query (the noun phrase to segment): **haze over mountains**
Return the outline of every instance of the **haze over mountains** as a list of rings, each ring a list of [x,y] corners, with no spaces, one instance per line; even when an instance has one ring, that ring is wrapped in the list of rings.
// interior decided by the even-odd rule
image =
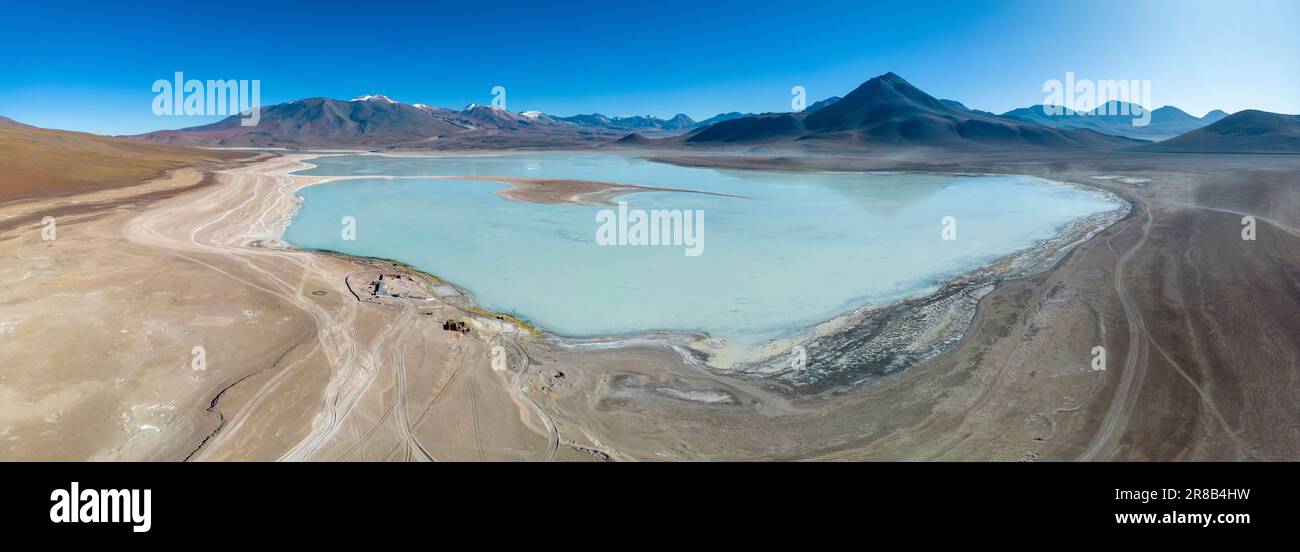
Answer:
[[[1133,124],[1144,117],[1146,109],[1139,105],[1113,100],[1090,111],[1080,112],[1058,106],[1059,113],[1049,111],[1049,106],[1039,105],[1011,110],[1001,116],[1055,128],[1088,129],[1107,134],[1154,141],[1164,140],[1197,129],[1226,117],[1227,113],[1217,109],[1202,117],[1195,117],[1173,106],[1165,106],[1151,111],[1147,124],[1140,126]]]
[[[667,120],[649,115],[639,116],[618,116],[611,118],[597,113],[586,115],[578,115],[570,117],[562,117],[560,120],[586,127],[616,130],[679,130],[692,128],[700,124],[685,114],[678,114]]]
[[[1300,115],[1285,115],[1256,110],[1246,110],[1227,116],[1212,124],[1162,142],[1141,146],[1146,151],[1196,153],[1300,153]]]
[[[1198,118],[1169,105],[1152,111],[1147,126],[1133,126],[1133,119],[1142,114],[1142,106],[1114,102],[1087,113],[1068,111],[1050,116],[1041,105],[1018,109],[1000,115],[968,108],[959,101],[934,98],[892,72],[870,79],[847,95],[818,101],[801,112],[753,114],[725,113],[700,122],[682,114],[666,119],[650,116],[608,117],[598,113],[559,117],[536,111],[514,112],[473,104],[457,110],[397,102],[381,95],[366,95],[347,101],[324,98],[310,98],[263,107],[259,126],[243,127],[239,115],[205,126],[143,134],[132,138],[189,146],[228,147],[469,149],[589,147],[595,145],[704,148],[789,147],[838,150],[849,148],[917,147],[957,149],[1127,148],[1187,134],[1233,118],[1218,110]],[[1242,118],[1166,148],[1217,147],[1221,151],[1296,151],[1287,138],[1294,119],[1284,115],[1275,120],[1256,115]],[[1125,106],[1130,115],[1117,115]],[[1266,144],[1269,136],[1281,141]]]

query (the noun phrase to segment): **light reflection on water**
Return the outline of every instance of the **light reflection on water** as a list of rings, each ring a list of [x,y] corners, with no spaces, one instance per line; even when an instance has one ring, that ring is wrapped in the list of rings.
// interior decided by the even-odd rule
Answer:
[[[701,210],[705,213],[703,255],[688,258],[681,247],[598,246],[596,214],[602,207],[534,204],[507,200],[492,193],[506,184],[463,180],[345,180],[305,188],[303,208],[285,236],[294,245],[404,261],[469,289],[483,308],[513,313],[561,336],[593,336],[657,330],[704,331],[735,341],[754,344],[823,321],[864,304],[888,302],[924,292],[947,279],[1053,235],[1074,219],[1114,208],[1104,197],[1024,177],[980,177],[904,174],[775,173],[680,167],[611,154],[529,154],[479,157],[390,157],[349,155],[317,159],[308,175],[513,176],[591,180],[726,193],[745,198],[650,191],[624,196],[631,208]],[[356,241],[341,240],[340,218],[355,216],[358,230]],[[940,240],[941,220],[948,215],[957,220],[957,240]]]

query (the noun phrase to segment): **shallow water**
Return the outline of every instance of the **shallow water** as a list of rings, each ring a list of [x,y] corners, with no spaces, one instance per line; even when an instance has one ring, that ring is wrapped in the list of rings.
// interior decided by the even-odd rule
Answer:
[[[622,196],[631,209],[701,210],[704,214],[702,254],[690,257],[682,246],[602,246],[597,243],[597,214],[604,207],[532,204],[508,200],[492,193],[508,185],[482,181],[361,179],[327,183],[302,189],[304,204],[284,238],[295,246],[400,260],[467,288],[483,308],[511,313],[563,336],[593,336],[658,330],[705,331],[734,342],[754,344],[811,326],[863,305],[884,303],[924,293],[950,278],[1051,237],[1075,219],[1117,207],[1103,196],[1026,177],[887,174],[778,173],[677,167],[616,155],[576,154],[531,154],[483,157],[393,157],[345,155],[314,160],[318,167],[299,174],[423,176],[491,175],[594,180],[725,193],[736,197],[669,192],[644,192]],[[356,240],[342,240],[341,219],[347,215],[356,218]],[[941,239],[944,216],[956,220],[956,240]]]

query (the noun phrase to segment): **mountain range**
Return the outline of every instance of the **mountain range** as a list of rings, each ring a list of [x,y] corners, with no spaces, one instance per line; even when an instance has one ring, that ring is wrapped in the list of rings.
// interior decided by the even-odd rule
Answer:
[[[320,97],[297,100],[263,107],[258,126],[242,126],[242,117],[232,116],[212,124],[176,130],[159,131],[130,137],[177,145],[219,147],[367,147],[442,148],[579,146],[613,141],[629,132],[653,134],[674,133],[742,116],[738,113],[726,113],[698,123],[683,113],[667,120],[648,115],[609,117],[599,114],[558,117],[538,111],[514,112],[476,104],[457,110],[397,102],[382,94],[361,96],[347,101]]]
[[[692,128],[700,124],[685,114],[678,114],[671,118],[666,120],[649,115],[639,116],[618,116],[611,118],[597,113],[588,115],[577,115],[570,117],[562,117],[560,120],[586,127],[625,130],[679,130]]]
[[[243,127],[238,115],[204,126],[148,133],[129,138],[190,146],[229,147],[464,149],[589,147],[599,145],[649,147],[720,148],[787,147],[840,150],[847,148],[925,147],[949,149],[1090,148],[1148,147],[1154,151],[1216,147],[1220,151],[1293,151],[1288,138],[1294,117],[1263,112],[1236,118],[1218,110],[1198,118],[1170,105],[1152,111],[1147,126],[1133,126],[1133,119],[1143,114],[1141,106],[1114,102],[1088,112],[1065,111],[1051,116],[1043,106],[1032,106],[998,114],[969,108],[955,100],[934,98],[892,72],[868,80],[847,95],[818,101],[801,112],[748,114],[731,111],[699,122],[682,113],[666,120],[651,115],[610,117],[597,113],[560,117],[537,111],[514,112],[473,104],[458,110],[402,103],[378,94],[344,100],[309,98],[263,107],[259,126]],[[1152,147],[1150,141],[1167,140],[1168,146]],[[1128,107],[1130,115],[1110,115]],[[1279,137],[1276,144],[1265,143],[1269,137]]]
[[[1195,117],[1173,106],[1166,106],[1152,110],[1146,124],[1141,124],[1147,109],[1139,105],[1113,100],[1092,110],[1080,112],[1057,106],[1053,107],[1038,105],[1011,110],[1001,116],[1054,128],[1087,129],[1107,134],[1154,141],[1167,139],[1205,126],[1226,117],[1227,113],[1220,110],[1211,111],[1203,117]]]
[[[380,95],[367,95],[345,101],[326,98],[310,98],[262,107],[259,125],[242,127],[242,117],[235,115],[212,124],[176,130],[159,131],[131,137],[177,145],[220,147],[383,147],[436,148],[448,143],[453,147],[489,147],[504,140],[523,142],[528,135],[545,134],[558,143],[586,141],[576,127],[542,114],[530,113],[520,114],[473,104],[458,110],[431,107],[423,104],[405,104]]]
[[[1137,141],[1084,129],[1060,129],[971,110],[958,102],[940,100],[918,89],[893,72],[869,80],[842,98],[798,113],[773,113],[737,118],[712,125],[662,142],[687,145],[766,144],[790,143],[818,147],[859,147],[915,146],[960,149],[985,148],[1119,147],[1135,145]]]

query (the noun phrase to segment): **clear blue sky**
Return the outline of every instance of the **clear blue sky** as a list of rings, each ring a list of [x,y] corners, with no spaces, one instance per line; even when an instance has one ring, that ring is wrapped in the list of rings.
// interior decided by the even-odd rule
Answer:
[[[482,0],[471,2],[182,2],[21,2],[6,6],[0,29],[0,115],[41,126],[119,135],[206,123],[212,118],[157,117],[151,113],[151,83],[180,71],[196,79],[261,79],[263,105],[315,95],[346,99],[375,91],[404,102],[450,107],[490,102],[493,85],[506,85],[509,110],[536,109],[559,115],[583,113],[672,115],[681,111],[698,119],[726,111],[786,111],[792,85],[806,86],[810,101],[845,93],[872,76],[892,70],[931,94],[997,113],[1043,101],[1042,83],[1073,71],[1081,78],[1151,80],[1153,106],[1176,105],[1198,116],[1214,108],[1300,113],[1300,2],[1294,0],[990,1],[954,2],[619,0],[592,2]]]

